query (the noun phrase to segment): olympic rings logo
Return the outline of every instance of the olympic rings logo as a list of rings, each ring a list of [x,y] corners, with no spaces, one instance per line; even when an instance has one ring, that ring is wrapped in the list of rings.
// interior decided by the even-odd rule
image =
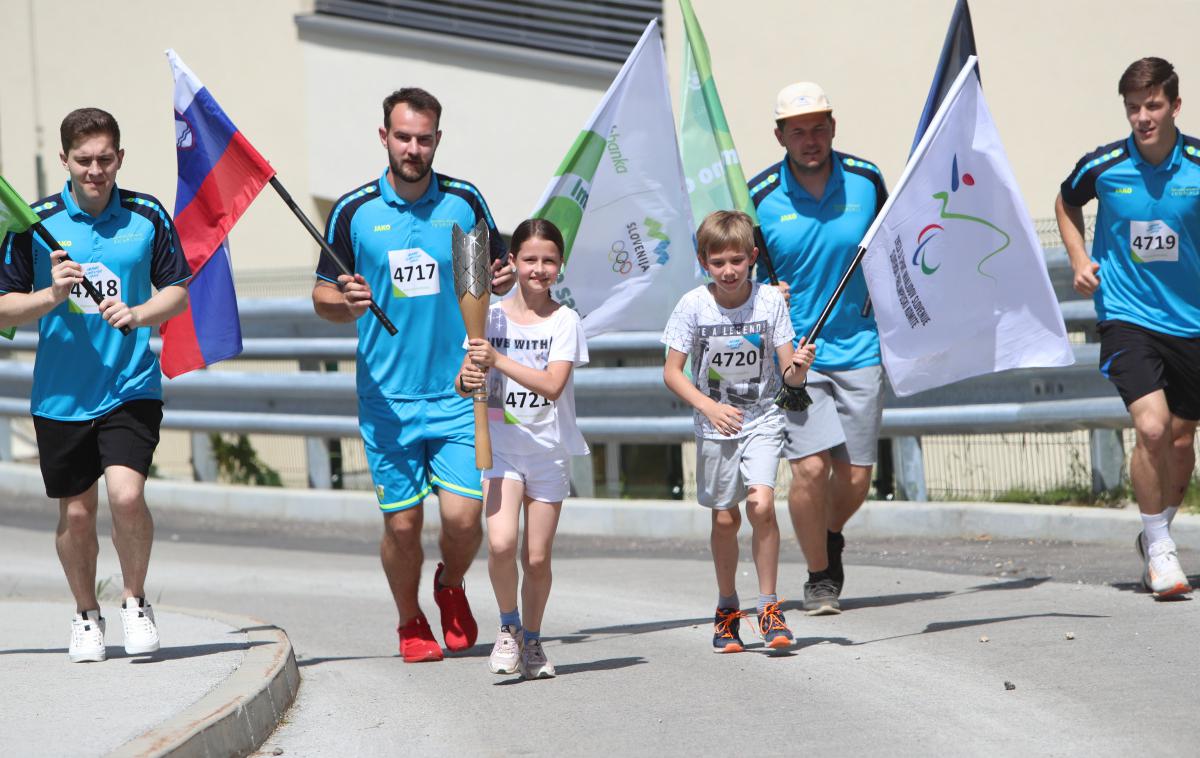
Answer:
[[[623,275],[627,275],[632,269],[633,265],[629,258],[629,253],[626,251],[624,242],[620,240],[613,242],[608,256],[611,263],[613,272]]]

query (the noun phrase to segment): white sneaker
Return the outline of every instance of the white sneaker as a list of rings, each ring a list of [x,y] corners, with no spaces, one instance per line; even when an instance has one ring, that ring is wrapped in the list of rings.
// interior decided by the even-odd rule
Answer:
[[[510,625],[502,625],[499,630],[488,663],[490,671],[495,674],[516,674],[520,665],[522,649],[520,638],[522,634],[520,627],[514,627]]]
[[[540,640],[527,640],[522,647],[521,664],[521,674],[524,679],[531,679],[553,678],[556,674],[554,667],[547,659],[541,645]]]
[[[124,632],[124,651],[129,655],[147,654],[159,650],[160,642],[152,608],[143,598],[126,598],[120,611]]]
[[[100,610],[89,610],[84,614],[76,613],[72,620],[72,633],[68,653],[70,662],[100,662],[106,660],[105,635],[105,621],[100,615]]]
[[[1150,545],[1147,552],[1145,583],[1157,598],[1163,598],[1191,592],[1191,588],[1179,562],[1175,543],[1170,538],[1160,540]]]

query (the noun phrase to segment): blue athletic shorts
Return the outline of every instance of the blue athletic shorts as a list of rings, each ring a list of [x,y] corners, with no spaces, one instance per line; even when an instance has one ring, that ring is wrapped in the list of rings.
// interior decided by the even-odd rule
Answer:
[[[381,510],[386,513],[416,507],[433,489],[441,489],[475,499],[482,499],[480,472],[475,468],[474,429],[471,399],[454,396],[449,398],[402,400],[379,398],[359,398],[359,420],[366,453]]]

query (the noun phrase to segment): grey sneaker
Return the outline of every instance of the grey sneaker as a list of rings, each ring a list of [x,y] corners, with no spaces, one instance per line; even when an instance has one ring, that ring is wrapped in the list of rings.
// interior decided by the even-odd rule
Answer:
[[[551,678],[555,676],[555,670],[553,666],[547,659],[541,645],[540,640],[527,640],[522,647],[521,662],[521,676],[526,679],[536,679]]]
[[[490,671],[495,674],[514,674],[518,672],[520,666],[522,647],[520,641],[522,633],[520,628],[509,625],[502,625],[499,630],[488,663]]]
[[[803,608],[809,616],[829,615],[841,613],[838,597],[838,587],[832,578],[824,578],[813,582],[806,582],[804,586],[804,597]]]

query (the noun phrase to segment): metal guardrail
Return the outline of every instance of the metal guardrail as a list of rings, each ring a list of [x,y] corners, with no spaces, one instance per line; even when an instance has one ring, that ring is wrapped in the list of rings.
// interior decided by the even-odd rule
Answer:
[[[900,399],[887,389],[881,436],[906,439],[910,470],[915,447],[919,467],[919,436],[935,434],[1107,430],[1129,427],[1129,414],[1097,370],[1098,344],[1074,345],[1075,366],[1019,370],[982,376]],[[262,433],[319,438],[356,437],[359,432],[355,378],[351,372],[258,373],[217,370],[194,372],[164,382],[164,428],[202,432]],[[632,443],[675,443],[693,439],[692,411],[664,387],[660,366],[578,369],[574,379],[580,430],[593,442]],[[298,361],[307,363],[354,360],[357,340],[354,324],[333,324],[317,317],[308,298],[263,298],[240,301],[245,359]],[[1049,250],[1046,262],[1069,330],[1092,331],[1096,320],[1092,301],[1075,300],[1065,253]],[[27,417],[32,386],[32,363],[0,359],[0,417]],[[605,334],[588,341],[592,358],[663,355],[659,331]],[[0,345],[3,351],[34,351],[38,335],[20,330],[12,342]],[[921,490],[923,483],[910,477],[909,486]],[[158,350],[159,339],[152,339],[152,349]]]

